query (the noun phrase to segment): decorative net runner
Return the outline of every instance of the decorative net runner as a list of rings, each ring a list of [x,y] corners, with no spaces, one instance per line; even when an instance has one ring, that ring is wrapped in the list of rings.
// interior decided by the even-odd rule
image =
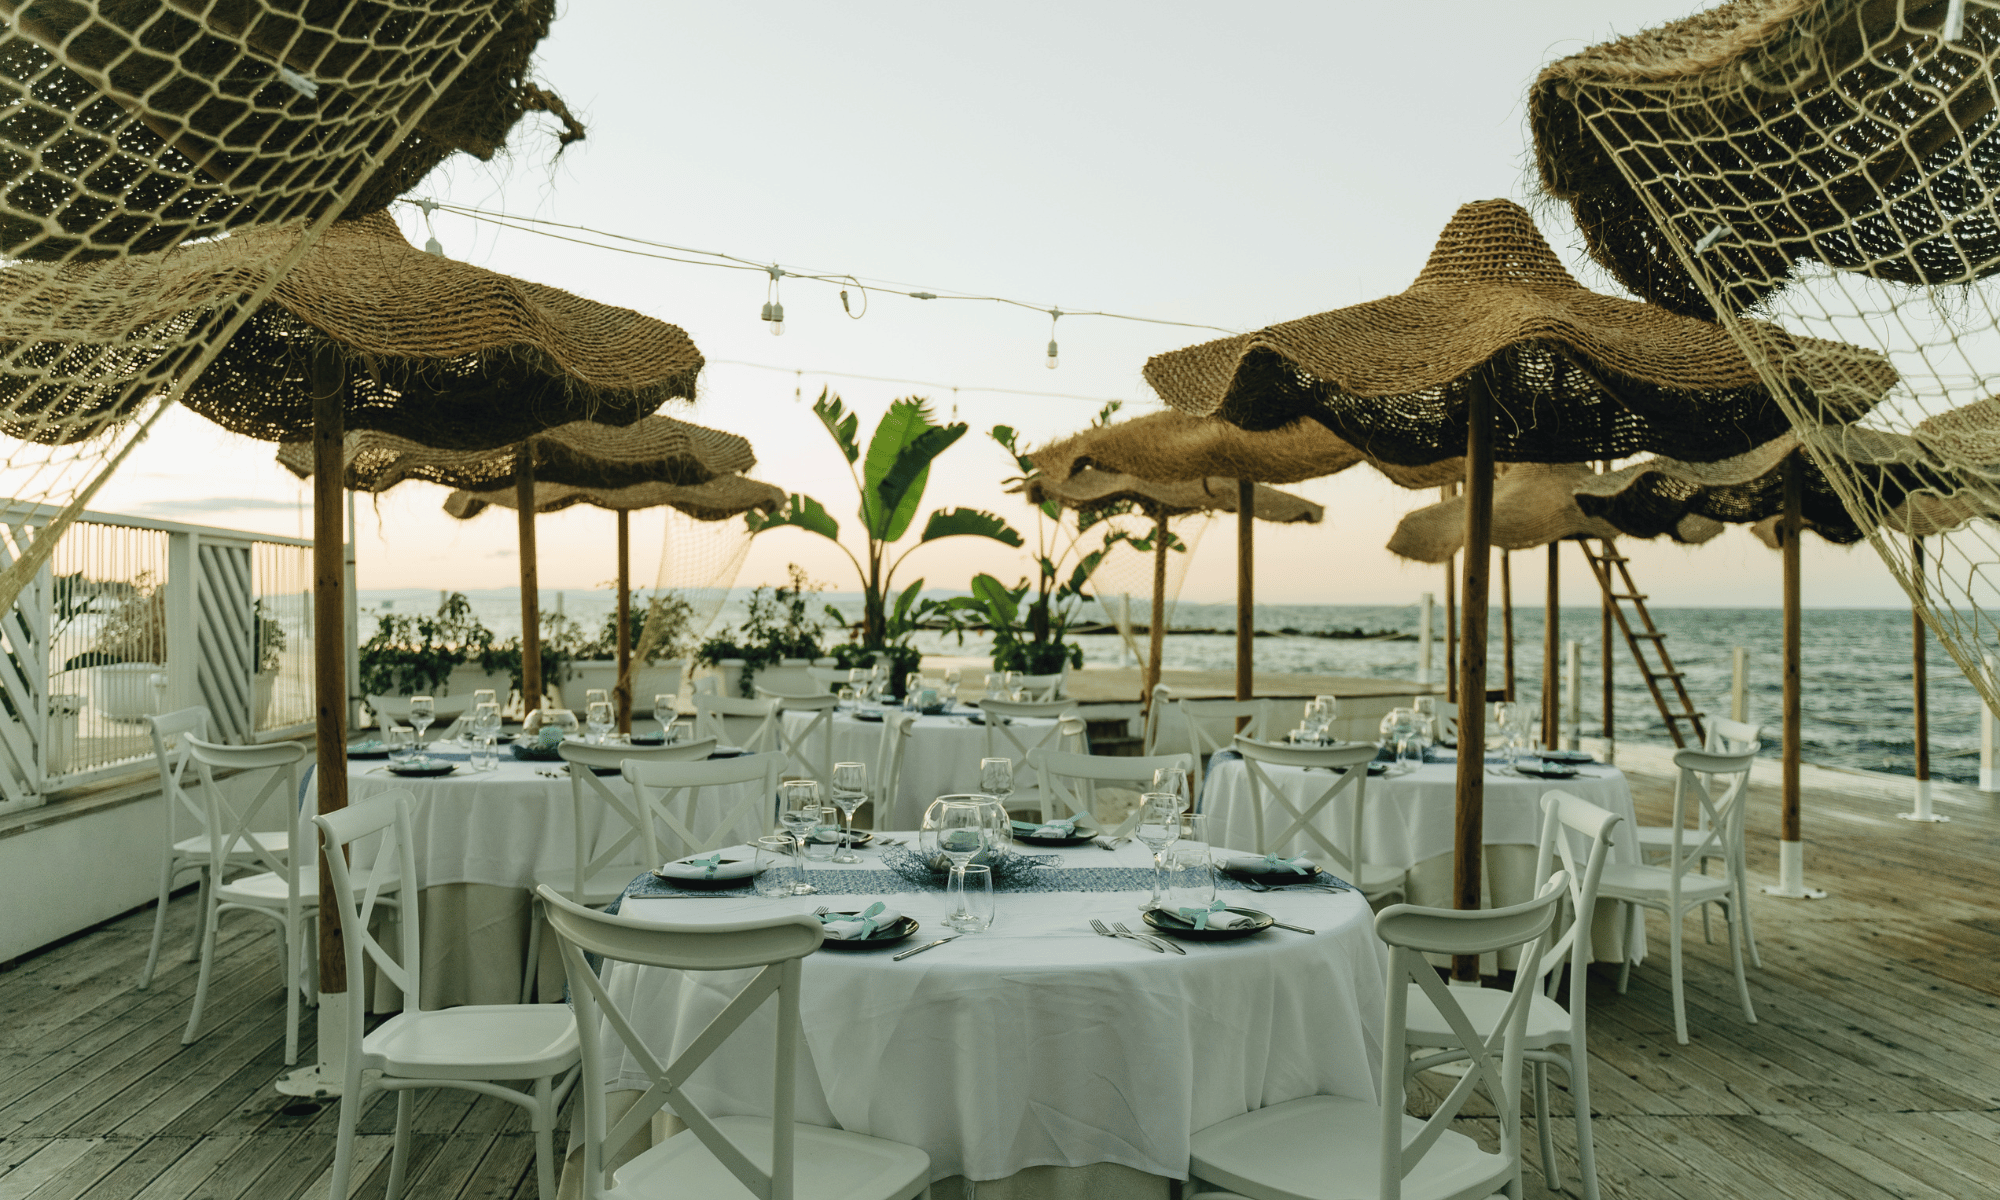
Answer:
[[[2000,406],[1985,402],[2000,391],[2000,226],[1993,209],[2000,182],[2000,10],[1978,3],[1862,0],[1743,0],[1555,62],[1536,80],[1530,105],[1544,190],[1571,205],[1591,254],[1626,286],[1668,309],[1718,320],[1753,359],[1817,468],[1812,483],[1836,496],[1990,705],[2000,706],[2000,690],[1982,664],[2000,632]],[[1796,345],[1762,335],[1772,323],[1796,334],[1859,344],[1885,353],[1901,378],[1879,405],[1854,425],[1792,382],[1788,357]],[[1772,475],[1751,480],[1654,479],[1651,498],[1655,520],[1669,519],[1697,493],[1749,509],[1767,503]]]
[[[378,208],[456,149],[490,157],[519,113],[523,71],[553,9],[546,0],[218,0],[214,3],[100,0],[87,4],[10,6],[9,24],[0,30],[0,256],[0,326],[0,523],[46,525],[27,551],[0,570],[0,609],[5,609],[46,562],[61,531],[340,211]],[[249,225],[293,227],[300,236],[270,239],[271,259],[251,264],[237,293],[160,322],[129,315],[113,273],[80,287],[63,265],[145,258]]]

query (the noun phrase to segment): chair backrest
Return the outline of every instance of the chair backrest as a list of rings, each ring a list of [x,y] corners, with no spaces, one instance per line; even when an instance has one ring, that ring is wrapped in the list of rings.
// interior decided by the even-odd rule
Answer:
[[[234,747],[203,741],[189,733],[183,739],[200,778],[210,840],[210,868],[213,879],[222,880],[225,863],[233,856],[240,862],[247,856],[264,869],[288,880],[289,904],[298,901],[298,867],[302,857],[275,846],[269,832],[273,826],[291,833],[297,825],[301,766],[307,755],[306,746],[293,741]],[[243,773],[235,797],[216,786],[212,769],[219,767]],[[251,787],[258,789],[246,801],[240,795]],[[297,844],[295,834],[288,844]]]
[[[1185,733],[1170,687],[1157,683],[1148,697],[1142,737],[1142,753],[1147,756],[1191,750],[1193,746],[1180,744]]]
[[[693,699],[695,714],[694,732],[696,737],[715,737],[720,744],[736,746],[753,753],[762,753],[778,749],[779,703],[771,699],[750,699],[697,693]]]
[[[1065,698],[1066,672],[1059,672],[1054,674],[1036,675],[1023,675],[1018,682],[1019,687],[1027,692],[1029,702],[1054,702]]]
[[[647,862],[640,856],[652,848],[643,833],[646,822],[641,810],[632,803],[628,788],[623,796],[595,773],[598,768],[621,772],[625,762],[676,762],[705,761],[713,747],[712,739],[659,747],[595,746],[565,739],[557,748],[567,765],[572,797],[573,867],[571,898],[581,898],[590,877],[613,863],[630,862],[635,870],[658,865],[661,860]],[[593,844],[586,844],[587,817],[593,808],[600,808],[607,813]]]
[[[1043,799],[1043,820],[1058,819],[1070,814],[1094,814],[1099,783],[1134,785],[1141,794],[1149,790],[1155,770],[1168,767],[1190,768],[1191,755],[1183,754],[1139,757],[1091,755],[1038,747],[1027,754],[1028,765],[1036,770]],[[1129,824],[1136,826],[1138,813],[1134,811]]]
[[[1613,830],[1623,817],[1571,794],[1557,790],[1543,793],[1544,822],[1538,849],[1536,879],[1549,880],[1560,870],[1568,880],[1571,923],[1561,936],[1552,940],[1531,974],[1524,972],[1517,977],[1516,986],[1543,986],[1553,996],[1558,968],[1567,956],[1571,967],[1569,1008],[1573,1029],[1581,1030],[1586,1003],[1586,978],[1592,958],[1591,929],[1602,872],[1609,857]],[[1578,843],[1588,847],[1579,862]]]
[[[1257,740],[1271,737],[1271,702],[1264,700],[1235,701],[1226,700],[1182,700],[1175,705],[1186,744],[1195,758],[1189,782],[1195,796],[1200,794],[1202,777],[1209,757],[1219,750],[1229,746],[1238,733]],[[1248,722],[1239,732],[1237,721],[1248,717]]]
[[[1734,754],[1716,754],[1694,749],[1678,750],[1672,758],[1678,770],[1675,789],[1671,840],[1667,864],[1673,901],[1677,904],[1682,878],[1708,858],[1724,858],[1732,861],[1741,848],[1750,771],[1760,745],[1754,742],[1748,750]],[[1691,808],[1698,816],[1698,828],[1686,829],[1684,823]],[[1723,785],[1720,797],[1712,793],[1711,783]]]
[[[409,716],[411,694],[370,694],[365,697],[367,706],[380,722],[407,721]],[[441,690],[433,695],[435,718],[440,721],[452,720],[470,710],[473,700],[471,691],[447,693]]]
[[[1080,718],[1080,713],[1074,701],[1043,702],[1011,702],[984,698],[979,705],[984,718],[984,757],[1008,757],[1020,765],[1032,750],[1043,747],[1060,749],[1075,743],[1074,726],[1066,727],[1063,718]],[[1020,724],[1024,721],[1050,721],[1050,724]]]
[[[871,799],[875,802],[872,817],[876,829],[885,829],[898,792],[903,759],[911,739],[917,714],[905,711],[889,711],[884,714],[882,733],[877,752],[874,774],[871,780]]]
[[[807,667],[808,674],[820,691],[831,693],[846,685],[848,678],[848,670],[843,668],[823,667]]]
[[[759,687],[759,698],[776,701],[780,714],[774,728],[778,747],[787,755],[789,769],[799,776],[813,779],[825,786],[830,785],[833,759],[833,719],[840,703],[836,695],[826,692],[803,695],[790,695],[766,691]],[[811,714],[803,721],[786,721],[786,713]]]
[[[1735,754],[1754,747],[1760,748],[1764,733],[1763,728],[1759,725],[1721,717],[1709,717],[1703,749],[1712,753]]]
[[[1456,743],[1458,724],[1458,705],[1435,695],[1432,699],[1436,727],[1435,735],[1440,742]]]
[[[1367,780],[1366,764],[1373,760],[1377,747],[1364,743],[1325,747],[1299,747],[1267,743],[1238,735],[1232,746],[1242,756],[1250,786],[1255,850],[1264,854],[1282,854],[1295,837],[1305,837],[1316,843],[1348,879],[1360,884]],[[1302,807],[1293,804],[1286,790],[1268,773],[1272,766],[1326,769],[1334,773],[1324,777],[1326,786]],[[1344,846],[1337,846],[1314,821],[1318,814],[1345,792],[1351,796]],[[1266,809],[1275,806],[1291,819],[1276,833],[1269,832]],[[1309,787],[1321,781],[1319,776],[1305,775]]]
[[[1461,1179],[1466,1186],[1456,1194],[1483,1195],[1501,1191],[1503,1182],[1518,1178],[1520,1158],[1519,1099],[1524,1033],[1533,987],[1517,987],[1490,1036],[1482,1037],[1425,955],[1479,955],[1525,946],[1520,962],[1540,961],[1542,944],[1570,887],[1559,871],[1532,901],[1500,909],[1452,910],[1396,904],[1376,916],[1376,932],[1390,948],[1381,1089],[1380,1196],[1400,1197],[1400,1183],[1449,1129],[1476,1088],[1484,1091],[1497,1114],[1501,1157],[1510,1167],[1492,1180]],[[1448,1023],[1464,1048],[1411,1060],[1406,1025],[1410,982],[1418,985]],[[1468,1068],[1413,1137],[1406,1135],[1406,1091],[1409,1077],[1443,1061],[1463,1057]]]
[[[547,918],[560,945],[574,1005],[583,1064],[583,1200],[599,1200],[610,1186],[605,1149],[620,1147],[648,1126],[654,1113],[666,1105],[751,1194],[787,1200],[794,1194],[795,1074],[801,1043],[801,960],[820,946],[824,936],[817,918],[801,913],[754,921],[695,926],[647,922],[592,911],[542,887]],[[684,1051],[666,1064],[640,1035],[632,1015],[612,997],[585,954],[616,962],[686,971],[760,969]],[[681,1088],[694,1071],[774,995],[777,1001],[769,1154],[734,1144]],[[615,1125],[606,1126],[606,1064],[628,1059],[646,1073],[651,1085]],[[606,1054],[606,1030],[621,1052]]]
[[[342,933],[349,986],[359,991],[366,961],[372,961],[380,973],[401,990],[404,1012],[420,1010],[422,953],[416,901],[417,882],[411,814],[412,794],[402,788],[367,797],[336,811],[313,817],[328,865]],[[398,894],[405,906],[392,926],[399,931],[395,953],[373,936],[373,914],[383,895]],[[369,1003],[347,1004],[347,1054],[359,1055]],[[368,886],[357,894],[354,879],[365,878]]]
[[[707,695],[719,695],[721,679],[719,675],[712,674],[695,679],[688,688],[690,696]]]
[[[148,727],[167,811],[166,837],[170,845],[182,840],[181,823],[183,818],[192,818],[197,828],[207,829],[206,807],[187,794],[184,783],[186,770],[190,757],[187,735],[207,740],[212,717],[209,709],[204,706],[195,706],[168,713],[144,717]]]
[[[738,823],[750,822],[753,837],[770,828],[784,755],[772,752],[704,762],[650,762],[627,758],[623,763],[623,776],[632,789],[634,811],[645,818],[640,827],[644,863],[657,864],[688,855],[704,853],[745,841]],[[716,800],[717,817],[711,826],[706,820],[703,792],[743,784],[754,784],[732,803]]]

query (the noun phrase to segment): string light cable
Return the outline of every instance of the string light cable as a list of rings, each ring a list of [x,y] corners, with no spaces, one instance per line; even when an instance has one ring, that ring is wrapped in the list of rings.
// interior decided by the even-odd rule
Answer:
[[[424,198],[411,198],[400,201],[420,208],[427,217],[441,211],[499,227],[602,250],[682,264],[763,273],[768,277],[767,294],[760,316],[775,337],[784,333],[784,311],[779,295],[779,280],[786,278],[839,286],[843,311],[854,320],[866,316],[870,291],[925,301],[966,301],[1004,305],[1049,315],[1051,322],[1045,365],[1052,370],[1060,364],[1054,335],[1056,322],[1062,317],[1091,317],[1178,328],[1202,330],[1231,335],[1242,331],[1209,324],[1099,310],[1080,310],[998,296],[878,279],[865,280],[853,273],[794,269],[726,253],[666,243],[587,226],[500,212]],[[859,293],[857,306],[849,292]]]
[[[786,367],[744,360],[708,359],[706,365],[737,367],[792,374],[801,379],[806,375],[946,390],[1020,396],[1026,397],[1084,401],[1096,404],[1114,403],[1138,408],[1163,407],[1156,399],[1134,399],[1047,391],[958,384],[937,381],[897,377],[887,377],[841,371]],[[795,388],[795,399],[802,394],[800,389]]]

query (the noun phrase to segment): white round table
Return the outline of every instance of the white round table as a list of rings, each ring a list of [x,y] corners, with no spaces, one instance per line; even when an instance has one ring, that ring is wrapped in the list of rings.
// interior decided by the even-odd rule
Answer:
[[[911,828],[920,824],[926,807],[940,795],[978,791],[979,761],[987,755],[987,729],[971,720],[968,713],[916,717],[905,751],[896,793],[887,811],[874,814],[877,828]],[[851,711],[840,711],[831,718],[833,761],[861,762],[875,772],[884,723],[862,720]],[[1034,773],[1010,751],[1013,746],[1000,738],[993,753],[1016,758],[1015,791],[1026,792],[1034,786]],[[1032,746],[1054,720],[1016,719],[1016,736]],[[784,715],[788,736],[807,727],[816,714],[790,711]],[[817,753],[816,738],[807,744],[809,752]]]
[[[1119,1164],[1093,1194],[1166,1195],[1166,1180],[1184,1177],[1193,1132],[1252,1109],[1316,1093],[1374,1100],[1377,1094],[1386,961],[1367,906],[1356,893],[1224,891],[1226,899],[1318,931],[1311,936],[1274,928],[1240,941],[1184,943],[1185,957],[1093,934],[1090,917],[1138,928],[1143,891],[1001,891],[994,927],[897,963],[889,951],[820,950],[804,962],[803,1043],[797,1119],[902,1141],[930,1153],[934,1179],[1001,1180],[1031,1168],[1083,1169]],[[685,973],[613,962],[603,978],[658,1056],[679,1053],[752,973]],[[624,915],[681,924],[721,923],[830,905],[842,911],[882,900],[922,923],[910,947],[941,936],[945,897],[935,890],[848,894],[774,899],[629,898]],[[687,1091],[710,1114],[770,1115],[769,1063],[774,1016],[769,1005],[693,1076]],[[1151,868],[1147,851],[1131,843],[1110,854],[1090,845],[1061,851],[1058,868]],[[607,1030],[610,1090],[644,1088],[647,1079]],[[861,866],[812,869],[822,882],[834,871],[878,871],[851,887],[901,885],[865,850]],[[1125,887],[1137,876],[1093,882]],[[951,1184],[933,1195],[959,1195]]]
[[[1592,764],[1567,781],[1504,774],[1490,766],[1485,779],[1483,827],[1488,903],[1498,906],[1532,899],[1538,885],[1532,873],[1542,825],[1541,796],[1552,790],[1566,791],[1624,818],[1612,835],[1612,862],[1638,863],[1638,852],[1630,834],[1636,820],[1630,786],[1616,766]],[[1456,763],[1429,763],[1412,772],[1369,777],[1362,835],[1364,860],[1408,870],[1408,902],[1444,907],[1452,906],[1451,869],[1456,808]],[[1214,756],[1205,775],[1200,808],[1217,821],[1216,840],[1234,845],[1256,844],[1250,783],[1245,763],[1232,751]],[[1629,923],[1616,920],[1615,905],[1601,901],[1593,935],[1593,955],[1601,961],[1643,960],[1644,920],[1636,908]],[[1264,764],[1265,775],[1301,810],[1324,792],[1334,777],[1322,770]],[[1312,824],[1335,845],[1345,849],[1353,795],[1345,792],[1319,811]],[[1271,852],[1324,858],[1321,846],[1302,833]],[[1266,827],[1273,835],[1292,823],[1294,817],[1274,807],[1266,816]]]

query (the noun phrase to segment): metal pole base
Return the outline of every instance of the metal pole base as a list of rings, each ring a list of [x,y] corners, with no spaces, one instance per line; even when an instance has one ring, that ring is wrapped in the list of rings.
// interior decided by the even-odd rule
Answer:
[[[1765,894],[1782,898],[1801,899],[1823,899],[1828,894],[1822,890],[1807,888],[1803,881],[1803,844],[1799,842],[1780,841],[1780,882],[1776,885],[1767,885],[1760,888]]]
[[[352,993],[322,993],[317,1008],[316,1063],[287,1073],[276,1080],[275,1088],[280,1094],[318,1098],[334,1098],[340,1096],[344,1087],[348,1030],[348,1006]]]
[[[1931,780],[1918,780],[1915,789],[1915,806],[1913,811],[1896,814],[1901,819],[1918,822],[1937,823],[1949,822],[1949,817],[1934,813],[1932,805]]]

